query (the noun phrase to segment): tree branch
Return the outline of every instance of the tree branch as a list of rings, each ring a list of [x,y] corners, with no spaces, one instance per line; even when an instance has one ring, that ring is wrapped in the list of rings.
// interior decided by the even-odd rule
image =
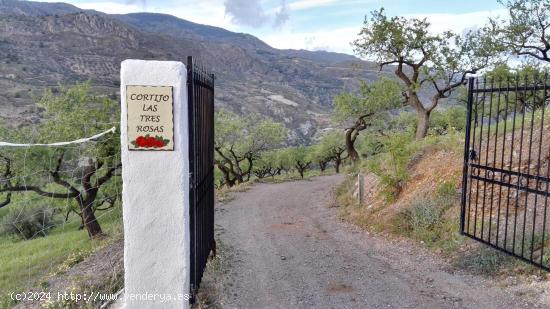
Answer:
[[[116,197],[106,197],[97,204],[95,208],[96,211],[99,210],[101,211],[109,209],[113,207],[116,201]],[[99,207],[106,203],[110,204],[108,206],[104,208],[101,208]]]
[[[109,168],[105,174],[105,175],[101,177],[96,180],[96,187],[100,187],[110,179],[114,176],[115,171],[122,167],[122,163],[119,163],[114,166]]]
[[[79,192],[76,188],[66,181],[61,178],[59,174],[60,169],[64,159],[64,152],[62,152],[57,160],[57,164],[55,170],[50,172],[51,177],[52,176],[53,180],[56,184],[60,185],[66,188],[71,192],[77,195],[79,194]]]
[[[0,193],[9,192],[23,192],[30,191],[34,192],[39,195],[47,197],[56,198],[74,198],[80,195],[80,192],[61,193],[44,191],[44,190],[36,186],[10,186],[5,188],[0,188]]]

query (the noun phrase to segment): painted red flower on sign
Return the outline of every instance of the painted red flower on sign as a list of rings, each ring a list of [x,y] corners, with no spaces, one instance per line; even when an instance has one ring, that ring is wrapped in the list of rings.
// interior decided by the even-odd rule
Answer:
[[[133,141],[131,141],[131,144],[135,146],[137,148],[162,148],[169,144],[169,139],[165,139],[161,136],[154,136],[154,137],[147,134],[147,135],[143,136],[139,136]]]
[[[145,141],[146,141],[145,137],[141,136],[140,136],[136,139],[135,143],[137,147],[144,147],[145,145]]]

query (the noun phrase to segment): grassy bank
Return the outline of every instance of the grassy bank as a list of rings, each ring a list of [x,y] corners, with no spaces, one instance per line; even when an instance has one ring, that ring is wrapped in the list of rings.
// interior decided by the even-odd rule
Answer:
[[[48,279],[61,275],[96,251],[122,238],[121,207],[118,206],[108,211],[100,213],[99,219],[106,236],[97,240],[90,240],[85,230],[78,230],[80,223],[80,218],[76,216],[70,217],[69,221],[62,223],[51,229],[48,236],[26,240],[11,236],[0,236],[0,308],[7,308],[15,304],[10,295],[12,292],[18,293],[32,291],[48,290]],[[1,209],[0,218],[6,215],[9,209]]]

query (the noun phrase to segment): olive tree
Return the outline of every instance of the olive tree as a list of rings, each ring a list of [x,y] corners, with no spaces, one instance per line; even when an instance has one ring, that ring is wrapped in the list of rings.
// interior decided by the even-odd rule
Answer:
[[[488,29],[493,31],[494,37],[500,48],[504,51],[520,56],[524,56],[546,62],[550,62],[550,35],[549,31],[550,25],[550,1],[546,0],[511,0],[507,1],[499,0],[499,2],[507,8],[508,12],[507,18],[498,18],[490,19],[490,24]]]
[[[3,204],[8,205],[12,193],[35,194],[42,197],[74,201],[77,207],[68,206],[66,218],[72,211],[82,218],[82,228],[86,229],[91,239],[103,233],[95,212],[113,207],[120,191],[110,182],[116,178],[121,167],[119,138],[114,134],[102,141],[82,143],[66,147],[1,148],[0,154],[3,164],[0,179],[0,193],[7,195]],[[38,143],[49,143],[56,141],[76,140],[109,129],[118,118],[118,103],[106,97],[93,94],[89,82],[69,87],[61,87],[57,95],[49,91],[36,103],[42,110],[42,121],[36,126],[25,126],[21,128],[2,128],[2,139],[18,140],[23,143],[30,141]]]
[[[254,165],[253,172],[257,178],[262,179],[269,176],[273,178],[274,177],[280,174],[282,170],[282,166],[279,161],[279,156],[277,150],[273,150],[269,151],[262,152],[257,161]]]
[[[430,113],[435,109],[441,99],[447,98],[457,89],[466,82],[467,74],[473,74],[489,66],[495,53],[495,49],[490,35],[484,30],[473,30],[461,36],[449,31],[438,34],[429,32],[430,23],[425,19],[386,16],[384,9],[372,11],[370,19],[366,18],[358,39],[353,42],[356,53],[363,57],[376,61],[379,65],[381,70],[385,67],[391,66],[395,74],[403,83],[406,89],[403,93],[407,103],[416,111],[418,122],[416,133],[416,138],[421,139],[426,136],[429,124]],[[423,102],[419,94],[423,85],[430,89],[431,95],[429,102]]]
[[[291,161],[296,169],[299,173],[302,178],[304,178],[304,174],[310,167],[313,161],[314,156],[311,147],[301,146],[289,148],[289,156]]]
[[[372,126],[387,110],[402,106],[402,91],[398,82],[394,80],[386,78],[382,78],[371,84],[360,80],[358,95],[346,92],[339,95],[335,98],[334,111],[334,119],[338,122],[351,123],[345,130],[345,144],[347,152],[352,161],[358,161],[359,155],[355,147],[355,143],[360,132]]]
[[[317,146],[317,156],[324,159],[328,162],[334,162],[334,165],[336,173],[340,173],[340,168],[345,159],[347,159],[346,148],[345,143],[342,138],[341,133],[336,131],[331,131],[323,136]]]
[[[224,183],[228,186],[232,186],[249,180],[254,169],[254,162],[259,159],[262,153],[275,148],[281,144],[287,136],[287,129],[281,124],[255,114],[251,114],[246,116],[240,116],[230,112],[224,111],[216,112],[215,119],[215,126],[216,130],[215,141],[215,164],[222,173],[224,178]]]

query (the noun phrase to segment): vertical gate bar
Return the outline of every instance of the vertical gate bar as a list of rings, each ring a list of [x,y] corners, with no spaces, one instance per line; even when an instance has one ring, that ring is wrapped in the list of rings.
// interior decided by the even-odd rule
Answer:
[[[522,155],[524,130],[525,116],[525,106],[522,104],[521,108],[522,118],[521,122],[520,139],[519,153],[518,170],[520,173],[517,178],[516,194],[515,203],[515,209],[514,230],[514,234],[513,243],[514,241],[513,249],[515,254],[515,246],[517,231],[517,215],[519,204],[518,206],[519,200],[519,196],[521,181],[521,167]],[[525,87],[523,91],[525,96]],[[517,100],[517,93],[516,95],[516,102]],[[526,86],[526,83],[523,84]],[[523,248],[522,251],[523,253]]]
[[[485,99],[486,95],[485,96],[485,91],[483,91],[481,107],[482,108],[481,113],[480,122],[479,145],[479,149],[478,160],[481,165],[482,145],[482,141],[484,122]],[[474,229],[473,236],[476,236],[478,218],[479,194],[480,188],[479,190],[479,185],[480,181],[478,179],[476,182],[476,196],[475,200],[474,223]],[[483,90],[485,90],[487,80],[485,76],[483,79]],[[479,168],[477,173],[480,173]]]
[[[210,132],[209,140],[210,138],[208,154],[210,154],[209,167],[210,171],[211,183],[209,188],[210,192],[211,218],[211,228],[210,230],[212,234],[211,239],[213,249],[216,250],[214,227],[215,229],[215,213],[214,206],[215,208],[214,183],[214,149],[215,127],[214,115],[215,103],[215,78],[214,74],[211,74],[211,84],[212,90],[210,94],[210,107],[209,114]]]
[[[527,170],[524,174],[530,174],[530,168],[532,152],[533,136],[533,131],[535,114],[534,113],[536,109],[532,108],[530,126],[529,145],[527,165]],[[525,200],[524,211],[523,222],[522,245],[522,256],[524,256],[525,242],[525,238],[527,219],[528,199],[529,195],[529,191],[525,190]],[[530,188],[531,179],[530,177],[526,177],[527,181],[526,188]],[[528,100],[527,96],[524,96],[525,100],[524,106],[528,104]],[[535,96],[534,88],[531,92],[532,98]],[[526,84],[527,82],[527,75],[526,77]]]
[[[194,68],[195,89],[196,99],[194,103],[194,113],[195,143],[195,152],[194,152],[196,171],[195,169],[196,197],[195,206],[197,219],[196,220],[197,224],[196,228],[197,252],[198,252],[197,259],[197,284],[196,288],[198,289],[199,284],[202,272],[203,259],[202,229],[201,189],[200,185],[201,179],[201,171],[200,167],[201,159],[199,153],[201,152],[200,143],[200,107],[202,102],[201,81],[200,77],[201,75],[201,68],[198,62],[194,64]]]
[[[544,121],[545,108],[544,107],[544,94],[541,102],[543,102],[541,114],[541,119],[539,133],[539,142],[537,162],[537,176],[535,184],[535,188],[539,191],[540,177],[541,156],[543,139]],[[531,243],[531,252],[530,259],[533,260],[533,255],[535,244],[535,233],[537,208],[538,198],[539,194],[535,194],[535,198],[533,208],[534,206],[533,213],[533,221]],[[536,93],[533,97],[534,102],[533,109],[534,111],[538,105],[536,101]],[[538,85],[538,79],[535,75],[534,81],[535,79],[535,85]],[[544,242],[543,238],[540,242]]]
[[[466,120],[467,118],[465,135],[464,154],[463,172],[462,187],[461,204],[460,227],[460,232],[463,236],[464,233],[465,219],[466,201],[468,182],[469,161],[470,153],[470,135],[472,116],[473,94],[474,82],[474,78],[470,77],[468,81],[468,92],[467,111]]]
[[[190,191],[189,189],[190,217],[190,234],[191,248],[190,270],[191,275],[190,282],[190,290],[191,296],[193,299],[196,280],[196,263],[197,259],[196,244],[196,240],[195,236],[196,232],[195,228],[196,222],[195,223],[196,218],[194,196],[195,198],[194,190],[195,186],[194,181],[194,176],[195,172],[194,165],[194,123],[193,118],[194,112],[193,108],[194,102],[194,84],[193,63],[193,59],[190,55],[187,59],[188,80],[187,78],[188,92],[188,116],[189,140],[189,167],[190,171],[189,180]]]
[[[489,109],[487,129],[487,139],[486,143],[485,162],[485,166],[489,166],[489,149],[491,137],[491,122],[493,103],[493,93],[492,91],[488,94],[490,95],[489,100]],[[482,207],[481,230],[481,234],[480,238],[483,239],[484,234],[485,218],[485,213],[487,186],[487,182],[484,182],[483,196]],[[494,78],[491,79],[490,89],[494,89]],[[485,168],[485,178],[488,179],[489,170]],[[490,231],[490,225],[489,228]]]
[[[546,225],[546,221],[548,201],[548,193],[545,196],[544,206],[543,223],[542,238],[541,251],[540,264],[543,265],[544,261],[544,252]],[[542,99],[543,99],[542,109],[544,110],[548,107],[546,107],[547,90],[548,77],[547,73],[545,73],[544,78],[543,95]],[[547,162],[547,169],[546,178],[550,177],[550,162]],[[546,181],[546,192],[549,193],[549,185],[550,185],[548,181]],[[549,146],[548,158],[550,159],[550,148]]]
[[[514,149],[515,135],[516,127],[517,105],[517,100],[518,86],[519,80],[517,74],[514,83],[515,83],[514,96],[514,109],[512,123],[512,130],[511,147],[509,161],[510,170],[514,169],[513,168],[513,157]],[[509,212],[511,186],[508,186],[507,191],[507,201],[506,199],[507,207],[507,212]],[[505,231],[505,237],[504,241],[506,246],[507,242],[508,230],[508,216],[506,222],[507,227]],[[514,250],[515,245],[515,241],[513,237],[512,244],[512,250]],[[508,176],[510,177],[510,184],[512,184],[512,176]],[[517,211],[514,211],[515,216]],[[514,220],[514,226],[515,224],[515,218]],[[514,234],[515,236],[515,229]]]
[[[500,90],[502,85],[502,81],[500,78],[498,81],[497,102],[496,113],[495,136],[494,146],[493,153],[493,168],[496,168],[497,155],[498,143],[499,135],[498,137],[499,130],[498,132],[500,109],[500,102],[501,94]],[[493,181],[491,185],[490,205],[489,216],[489,225],[488,242],[491,242],[493,210],[495,185],[494,180],[497,172],[493,171],[492,176]],[[497,221],[497,234],[498,232],[498,219]]]
[[[509,97],[510,81],[508,76],[506,79],[506,89],[504,97],[505,101],[506,101],[505,106],[505,114],[504,118],[503,139],[501,157],[501,169],[506,171],[505,164],[505,152],[507,136],[507,128],[509,105]],[[500,219],[502,200],[502,185],[499,185],[499,191],[497,221],[497,228],[496,243],[498,246],[498,242],[500,233]],[[506,219],[505,230],[506,232],[508,221],[508,206],[506,209],[505,221]],[[500,181],[504,183],[504,173],[501,173]],[[503,247],[506,248],[506,241],[504,241]]]
[[[478,128],[479,119],[478,117],[479,101],[479,97],[477,91],[475,94],[475,105],[473,101],[471,107],[473,110],[475,107],[474,125],[471,146],[472,151],[471,155],[470,160],[476,160],[475,141],[476,143],[476,132]],[[470,182],[468,193],[468,197],[467,224],[466,229],[469,234],[470,232],[470,224],[472,197],[471,198],[472,192],[472,183],[473,179],[472,177],[473,171],[471,168],[469,171],[469,184]],[[479,78],[475,78],[475,85],[471,86],[476,88],[474,89],[479,89]],[[475,182],[478,184],[478,181]]]

